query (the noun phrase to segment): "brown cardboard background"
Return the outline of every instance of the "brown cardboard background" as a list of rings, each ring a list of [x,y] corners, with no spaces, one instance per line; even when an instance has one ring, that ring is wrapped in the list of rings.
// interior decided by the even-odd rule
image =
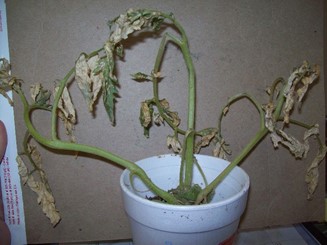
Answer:
[[[287,78],[291,69],[306,59],[313,63],[323,64],[323,1],[296,0],[288,1],[253,0],[249,1],[127,1],[36,1],[7,1],[8,26],[12,66],[14,75],[24,78],[26,89],[31,82],[46,82],[51,89],[54,81],[63,77],[69,70],[81,52],[90,52],[102,46],[108,35],[106,22],[130,7],[137,8],[147,7],[173,13],[184,26],[188,34],[197,74],[197,129],[215,126],[220,109],[231,95],[244,91],[249,92],[265,104],[267,98],[263,91],[277,76]],[[45,167],[63,219],[57,227],[53,229],[37,206],[35,196],[24,187],[24,197],[28,239],[31,243],[129,239],[130,235],[126,217],[121,207],[121,200],[118,182],[121,169],[100,160],[95,160],[85,156],[61,155],[56,152],[42,151]],[[117,126],[112,128],[100,104],[96,111],[96,120],[88,113],[80,95],[75,86],[71,86],[75,105],[82,110],[78,115],[79,124],[76,129],[77,141],[107,148],[133,161],[156,154],[166,153],[165,137],[169,132],[168,127],[152,128],[150,140],[144,139],[142,130],[138,123],[139,102],[150,97],[151,88],[149,84],[138,84],[130,79],[129,74],[139,71],[150,72],[159,40],[145,39],[146,35],[139,35],[139,44],[131,43],[126,51],[125,62],[119,62],[120,94],[117,105]],[[275,152],[268,138],[241,165],[251,176],[251,189],[247,211],[240,226],[245,229],[288,224],[311,220],[322,220],[324,216],[324,177],[322,173],[320,185],[313,201],[306,201],[304,177],[306,167],[310,160],[304,162],[294,159],[282,148]],[[166,55],[167,60],[163,67],[163,74],[166,78],[159,89],[162,98],[167,97],[173,107],[185,118],[183,111],[186,107],[185,71],[181,56],[174,47],[170,46]],[[257,130],[256,112],[245,101],[244,104],[232,108],[224,125],[229,126],[225,133],[236,153]],[[309,123],[316,122],[324,126],[324,83],[315,84],[302,109],[302,114],[308,114]],[[20,103],[16,103],[16,120],[18,143],[24,135]],[[43,114],[36,116],[44,134],[48,133],[49,120]],[[211,151],[204,150],[205,155]],[[323,165],[320,172],[324,173]]]

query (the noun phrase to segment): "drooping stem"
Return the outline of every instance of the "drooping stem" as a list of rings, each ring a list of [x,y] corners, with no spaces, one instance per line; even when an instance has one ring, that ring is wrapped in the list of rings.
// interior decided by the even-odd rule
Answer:
[[[264,112],[259,103],[251,96],[245,93],[243,93],[230,98],[227,104],[224,108],[228,108],[232,104],[241,99],[248,99],[256,108],[259,112],[260,116],[260,129],[255,135],[237,156],[228,166],[228,167],[223,170],[209,185],[200,192],[196,200],[196,204],[200,204],[205,198],[208,195],[217,187],[230,172],[245,159],[245,158],[258,144],[261,140],[265,138],[269,131],[265,126],[265,117]],[[275,122],[279,117],[285,100],[283,93],[280,93],[277,99],[277,105],[276,109],[274,113],[274,118]],[[221,130],[221,122],[225,112],[222,112],[219,119],[218,125],[219,133]]]
[[[238,156],[211,182],[206,188],[202,190],[202,191],[198,196],[196,201],[195,204],[200,204],[205,198],[208,195],[215,189],[228,174],[241,162],[267,134],[269,132],[268,129],[264,128],[265,129],[260,129]]]
[[[143,170],[136,164],[110,152],[100,148],[83,144],[80,144],[71,142],[67,142],[60,140],[56,137],[53,139],[49,139],[41,135],[34,126],[31,120],[31,113],[34,109],[27,101],[23,91],[19,89],[17,92],[23,104],[24,112],[23,110],[25,124],[29,133],[36,141],[45,146],[53,149],[69,151],[75,151],[86,153],[92,155],[98,156],[110,161],[114,162],[123,167],[128,169],[136,175],[140,177],[145,184],[156,194],[171,204],[179,204],[178,200],[172,195],[155,185]],[[63,88],[68,79],[72,73],[72,71],[70,71],[61,82],[62,82],[60,88]],[[58,90],[55,101],[58,101],[61,96],[62,91]],[[57,117],[56,113],[51,115]],[[52,122],[56,122],[55,121],[52,117]],[[56,136],[56,133],[51,134]]]

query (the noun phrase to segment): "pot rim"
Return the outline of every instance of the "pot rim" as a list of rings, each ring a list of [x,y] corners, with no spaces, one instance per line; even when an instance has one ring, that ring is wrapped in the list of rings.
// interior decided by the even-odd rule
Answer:
[[[238,171],[242,174],[244,179],[244,183],[241,190],[235,194],[227,198],[218,201],[205,204],[197,205],[178,205],[156,202],[152,201],[138,195],[134,193],[129,189],[124,181],[124,177],[131,172],[127,169],[124,170],[120,177],[120,186],[123,192],[124,192],[131,198],[145,205],[150,206],[154,208],[166,209],[179,211],[188,210],[190,211],[195,210],[200,210],[211,209],[215,207],[220,207],[234,202],[240,198],[244,193],[248,191],[250,184],[250,180],[248,175],[243,169],[237,166],[231,171]],[[180,157],[179,155],[173,154],[163,154],[142,159],[139,161],[152,158],[173,157]],[[220,158],[207,155],[195,154],[195,158],[213,158],[221,160],[228,164],[229,162],[225,160]],[[228,178],[229,174],[226,178]]]

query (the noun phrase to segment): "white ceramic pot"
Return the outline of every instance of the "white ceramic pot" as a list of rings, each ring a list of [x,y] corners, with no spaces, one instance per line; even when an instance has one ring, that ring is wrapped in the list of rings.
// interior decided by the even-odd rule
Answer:
[[[240,218],[246,207],[249,184],[250,184],[248,175],[240,168],[236,167],[232,171],[222,182],[216,189],[213,200],[208,204],[192,206],[172,205],[151,201],[145,198],[154,195],[143,183],[139,178],[133,176],[133,188],[130,182],[130,172],[125,170],[120,179],[120,183],[123,194],[124,207],[130,221],[134,245],[209,245],[232,244],[233,240],[237,231]],[[178,186],[179,180],[180,156],[176,155],[162,155],[144,159],[137,162],[138,165],[144,169],[154,183],[164,190],[169,190]],[[229,164],[227,161],[214,157],[202,155],[196,155],[197,160],[204,172],[208,181],[212,180]],[[204,180],[196,167],[192,181],[204,187]]]

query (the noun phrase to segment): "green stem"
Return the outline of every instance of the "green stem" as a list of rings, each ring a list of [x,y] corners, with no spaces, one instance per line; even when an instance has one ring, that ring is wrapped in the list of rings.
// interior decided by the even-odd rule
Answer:
[[[168,33],[166,33],[163,37],[161,42],[159,48],[156,58],[153,70],[154,74],[158,73],[160,71],[160,67],[162,62],[166,47],[169,41],[173,41],[176,45],[180,46],[181,41],[177,38]],[[168,118],[164,112],[164,110],[161,105],[160,102],[159,96],[158,77],[153,77],[152,81],[153,83],[153,87],[154,101],[162,118],[166,121],[171,128],[181,134],[185,134],[185,131],[181,130],[180,128],[175,126],[172,121]]]
[[[256,134],[242,151],[221,173],[205,188],[201,191],[196,200],[195,204],[200,204],[206,197],[208,195],[212,192],[231,171],[241,162],[267,134],[269,132],[268,129],[264,128],[264,129],[259,130]]]
[[[58,115],[57,117],[58,109],[58,105],[63,92],[68,82],[70,77],[71,77],[75,70],[75,67],[71,69],[64,78],[60,81],[60,85],[56,94],[53,104],[51,116],[51,133],[53,141],[58,139],[57,132],[57,127]]]
[[[270,131],[265,127],[265,122],[264,113],[259,103],[252,97],[245,93],[244,94],[240,94],[233,97],[229,100],[227,104],[224,108],[229,106],[240,99],[245,98],[251,101],[260,113],[260,129],[236,158],[230,163],[226,169],[225,169],[204,189],[199,194],[196,201],[196,204],[200,204],[205,198],[209,194],[210,194],[233,169],[244,160],[244,159],[258,144]],[[287,85],[284,85],[278,96],[277,101],[277,105],[275,111],[273,115],[275,121],[277,121],[280,116],[285,100],[284,94],[283,92]],[[221,127],[221,121],[223,117],[223,111],[222,113],[219,122],[218,128],[220,133]],[[273,86],[275,86],[282,80],[276,79]]]
[[[230,98],[229,99],[227,103],[223,108],[228,108],[234,103],[242,99],[248,99],[255,107],[258,111],[260,115],[260,126],[262,130],[265,126],[265,119],[264,112],[261,107],[261,104],[255,99],[250,95],[246,93],[240,93],[242,94],[238,94]],[[222,119],[223,119],[225,115],[224,111],[223,110],[220,114],[220,116],[218,122],[218,130],[221,137]]]
[[[142,169],[134,163],[127,160],[123,158],[105,150],[97,147],[69,142],[65,142],[57,139],[50,140],[42,136],[34,127],[30,117],[31,112],[30,107],[27,101],[25,96],[21,90],[17,90],[18,94],[20,97],[24,107],[24,118],[25,124],[29,133],[36,141],[45,146],[53,149],[69,151],[75,151],[86,153],[92,155],[98,156],[108,160],[114,162],[123,167],[129,169],[133,173],[140,177],[145,184],[156,194],[171,204],[179,204],[178,200],[172,195],[156,186]]]
[[[193,157],[194,152],[195,128],[195,88],[195,71],[193,63],[189,49],[188,40],[184,29],[176,19],[170,15],[165,14],[161,13],[163,17],[171,20],[181,34],[181,40],[179,40],[170,35],[166,35],[163,40],[158,53],[155,65],[155,68],[159,69],[162,59],[165,47],[168,40],[165,39],[169,37],[169,40],[175,42],[180,48],[183,55],[184,60],[186,64],[188,72],[188,104],[187,127],[187,132],[189,132],[186,137],[183,151],[182,162],[181,164],[185,164],[184,173],[183,186],[190,187],[192,183],[193,171],[193,164],[194,166]],[[157,89],[157,85],[155,85],[155,89]]]
[[[193,63],[189,49],[187,36],[185,35],[185,31],[181,28],[181,32],[183,39],[181,46],[181,50],[188,70],[188,113],[187,124],[189,133],[186,138],[186,143],[184,146],[182,159],[185,159],[185,174],[183,183],[185,187],[191,187],[192,183],[193,175],[194,158],[193,153],[194,155],[195,129],[195,98],[196,94],[195,75],[195,71]]]

